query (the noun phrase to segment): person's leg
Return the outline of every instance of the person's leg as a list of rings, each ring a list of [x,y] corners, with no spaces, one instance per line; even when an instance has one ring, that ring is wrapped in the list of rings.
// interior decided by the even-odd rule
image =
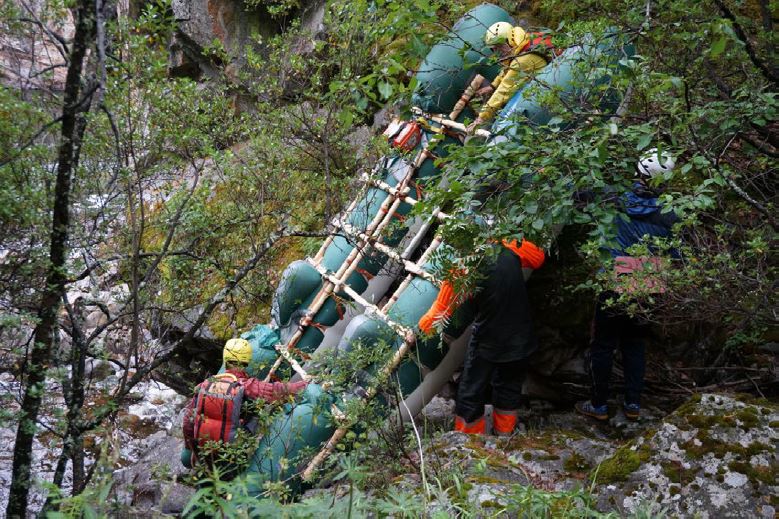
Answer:
[[[592,325],[592,333],[589,356],[589,369],[592,383],[591,392],[591,402],[593,406],[598,407],[605,406],[610,395],[609,394],[614,352],[620,341],[621,323],[620,316],[612,309],[605,308],[605,301],[608,297],[608,293],[603,293],[598,300]]]
[[[630,414],[629,418],[637,418],[640,408],[641,393],[643,389],[645,372],[645,356],[648,339],[648,325],[637,318],[626,318],[624,329],[624,334],[621,341],[621,347],[625,384],[625,395],[624,399],[626,414]]]
[[[462,373],[460,378],[455,409],[457,415],[455,428],[464,432],[484,433],[484,406],[487,401],[487,396],[493,368],[491,363],[478,356],[478,341],[472,337],[467,350]]]
[[[523,384],[526,377],[527,367],[526,359],[496,364],[492,379],[493,427],[494,435],[510,435],[515,429],[517,422],[517,415],[521,402]]]

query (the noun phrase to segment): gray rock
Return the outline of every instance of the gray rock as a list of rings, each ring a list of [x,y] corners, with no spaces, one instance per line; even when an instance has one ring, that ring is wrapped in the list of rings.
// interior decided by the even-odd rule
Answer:
[[[424,408],[420,416],[424,420],[434,424],[439,424],[443,425],[451,422],[454,415],[454,410],[455,402],[451,399],[446,399],[436,395]]]
[[[108,322],[108,318],[104,312],[100,309],[96,309],[89,313],[86,318],[84,322],[84,327],[88,330],[92,330],[107,323]]]
[[[44,37],[42,32],[40,37],[25,37],[12,30],[4,30],[0,35],[0,84],[9,88],[29,91],[44,90],[64,91],[67,68],[64,59],[60,53],[61,46],[54,38]],[[42,2],[29,2],[29,6],[35,18],[42,17],[47,28],[59,34],[66,40],[72,39],[75,31],[73,16],[69,10],[64,10],[56,17],[47,16],[46,4]],[[21,10],[19,2],[10,2],[4,5],[18,6]],[[23,9],[24,16],[30,15]]]
[[[116,373],[117,369],[114,365],[107,361],[98,359],[87,359],[84,373],[86,377],[94,381],[101,381]]]
[[[145,511],[158,511],[164,514],[180,514],[194,493],[194,488],[175,482],[170,482],[163,485],[158,482],[152,482],[139,485],[135,488],[133,495],[132,506],[135,514]]]
[[[247,46],[253,45],[252,36],[256,34],[265,39],[279,33],[279,24],[271,18],[262,7],[248,8],[242,0],[173,0],[171,7],[178,24],[178,31],[169,46],[169,69],[172,75],[196,77],[202,74],[208,77],[216,77],[219,72],[218,67],[223,67],[223,72],[233,79],[237,79],[237,70],[244,65]],[[214,41],[224,50],[228,62],[224,63],[218,53],[212,53],[207,50],[214,47]]]
[[[325,30],[324,19],[326,4],[326,0],[312,0],[303,10],[301,14],[301,21],[300,26],[302,32],[311,36],[312,37],[316,37]]]
[[[779,491],[779,456],[776,449],[779,433],[773,425],[779,418],[777,407],[764,403],[748,403],[726,395],[703,394],[698,402],[690,402],[666,418],[654,433],[640,437],[620,448],[616,455],[601,464],[600,485],[596,491],[602,508],[607,508],[610,503],[617,502],[628,512],[633,512],[643,502],[660,502],[671,516],[688,516],[742,518],[755,517],[765,513],[765,506]]]
[[[164,431],[160,431],[146,439],[146,455],[133,465],[114,472],[115,496],[122,504],[133,507],[134,513],[142,515],[152,511],[171,514],[180,513],[196,490],[181,483],[181,478],[188,472],[180,463],[182,440],[167,435]]]
[[[774,517],[773,496],[779,494],[779,457],[777,453],[779,412],[773,403],[743,401],[731,396],[707,394],[682,406],[669,416],[659,419],[660,413],[650,409],[639,422],[629,422],[619,413],[607,424],[596,423],[570,412],[556,412],[548,406],[531,405],[521,413],[521,422],[528,424],[527,431],[508,438],[467,435],[451,431],[439,434],[427,445],[425,456],[434,461],[435,473],[427,476],[447,480],[446,492],[435,495],[430,510],[445,512],[456,509],[456,501],[468,500],[469,509],[481,509],[486,516],[500,512],[513,493],[528,485],[543,491],[568,491],[592,488],[594,501],[601,511],[629,515],[633,513],[679,517],[723,518]],[[445,400],[439,398],[424,413],[445,419]],[[397,484],[410,492],[420,486],[415,474],[407,474]]]

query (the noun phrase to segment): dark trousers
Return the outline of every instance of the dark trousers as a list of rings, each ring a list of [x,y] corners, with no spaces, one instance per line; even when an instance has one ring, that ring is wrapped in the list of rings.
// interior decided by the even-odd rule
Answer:
[[[468,422],[472,422],[484,415],[484,405],[490,402],[496,408],[506,410],[513,410],[519,408],[521,402],[522,388],[526,373],[527,365],[526,359],[503,362],[494,362],[486,359],[480,353],[477,341],[472,338],[469,344],[459,385],[456,403],[456,414]]]
[[[607,292],[599,297],[592,325],[592,336],[589,357],[589,365],[592,382],[592,405],[597,406],[605,405],[610,395],[610,381],[615,350],[619,347],[621,351],[625,383],[625,403],[640,404],[640,396],[643,388],[645,369],[645,352],[648,339],[648,327],[647,323],[635,317],[631,317],[617,308],[605,308],[605,300],[611,297],[616,297],[616,294]]]

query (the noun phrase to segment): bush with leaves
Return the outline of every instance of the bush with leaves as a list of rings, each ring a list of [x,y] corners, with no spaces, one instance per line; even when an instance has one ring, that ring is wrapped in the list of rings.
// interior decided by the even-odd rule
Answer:
[[[555,0],[535,2],[540,18],[559,25],[556,40],[562,47],[580,43],[587,34],[597,41],[616,26],[638,51],[634,59],[621,61],[619,70],[611,69],[611,85],[625,95],[619,115],[601,113],[593,102],[606,92],[585,82],[576,85],[579,97],[562,96],[543,85],[533,85],[554,117],[546,127],[535,127],[520,120],[515,139],[508,145],[484,147],[481,140],[453,150],[447,161],[449,180],[446,189],[429,193],[422,213],[437,205],[460,217],[441,227],[446,239],[467,258],[478,262],[479,253],[495,238],[525,236],[539,244],[550,245],[561,226],[575,224],[580,231],[581,258],[591,266],[591,279],[578,287],[599,291],[613,287],[612,278],[597,275],[598,270],[610,267],[604,250],[614,239],[614,220],[620,217],[620,196],[632,188],[637,160],[653,147],[676,157],[677,168],[652,181],[652,187],[661,189],[660,203],[681,217],[675,239],[656,244],[660,250],[677,247],[683,255],[666,274],[668,290],[664,296],[624,297],[620,302],[664,324],[689,323],[716,323],[700,341],[716,344],[706,362],[722,362],[721,347],[726,344],[758,345],[777,324],[774,299],[776,218],[777,78],[775,56],[770,50],[777,44],[768,2],[737,2],[718,0],[700,2],[592,0],[585,7]],[[589,203],[576,204],[573,195],[584,190],[594,193]],[[500,183],[500,195],[485,199],[483,193]],[[479,214],[494,215],[494,225],[483,226]],[[585,64],[596,71],[606,66],[605,60]]]

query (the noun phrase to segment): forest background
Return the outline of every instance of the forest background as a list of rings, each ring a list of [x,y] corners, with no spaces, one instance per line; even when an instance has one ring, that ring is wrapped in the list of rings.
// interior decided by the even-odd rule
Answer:
[[[355,180],[387,147],[373,136],[374,114],[387,107],[407,116],[414,71],[433,42],[472,4],[446,1],[329,1],[320,31],[301,27],[300,15],[308,5],[296,0],[253,0],[242,7],[269,20],[240,47],[217,39],[199,48],[195,62],[175,67],[170,43],[181,33],[170,4],[163,1],[122,4],[101,0],[49,0],[33,6],[21,0],[0,5],[3,41],[31,41],[33,69],[18,75],[20,55],[4,60],[0,104],[0,366],[18,382],[18,391],[2,395],[19,401],[22,413],[2,418],[18,425],[8,515],[23,515],[27,504],[33,438],[44,432],[38,416],[46,377],[59,378],[66,407],[50,431],[58,453],[55,486],[72,470],[74,496],[85,490],[95,473],[85,464],[84,442],[113,426],[118,409],[136,385],[154,375],[185,391],[191,381],[181,371],[201,375],[213,369],[217,343],[267,318],[269,300],[286,263],[315,250],[328,222],[358,190]],[[669,274],[669,293],[661,300],[647,299],[630,302],[676,335],[689,360],[712,371],[674,374],[681,384],[714,385],[737,380],[761,392],[760,349],[776,340],[775,272],[777,119],[776,2],[764,0],[648,1],[595,0],[571,1],[502,2],[509,11],[528,10],[553,31],[562,47],[617,25],[639,50],[616,81],[630,95],[618,120],[552,95],[546,101],[575,127],[552,121],[546,131],[521,130],[521,142],[509,152],[492,155],[474,140],[449,156],[449,189],[428,192],[429,203],[466,216],[473,207],[500,217],[489,232],[464,216],[440,230],[464,254],[486,245],[496,236],[516,236],[518,229],[535,242],[549,244],[561,224],[569,225],[552,251],[557,286],[544,295],[547,307],[572,308],[609,282],[596,276],[602,261],[599,250],[617,213],[612,188],[629,188],[636,158],[655,146],[676,156],[678,167],[664,178],[663,203],[682,217],[676,239],[663,245],[680,248],[683,258]],[[97,298],[69,299],[71,287],[94,276],[106,276],[123,294],[109,307]],[[84,374],[89,359],[106,359],[125,373],[115,388],[96,390]],[[464,180],[463,172],[490,175],[512,187],[499,202],[479,201],[479,182]],[[591,204],[574,204],[572,194],[584,188],[596,192]],[[745,379],[729,367],[755,370]]]

